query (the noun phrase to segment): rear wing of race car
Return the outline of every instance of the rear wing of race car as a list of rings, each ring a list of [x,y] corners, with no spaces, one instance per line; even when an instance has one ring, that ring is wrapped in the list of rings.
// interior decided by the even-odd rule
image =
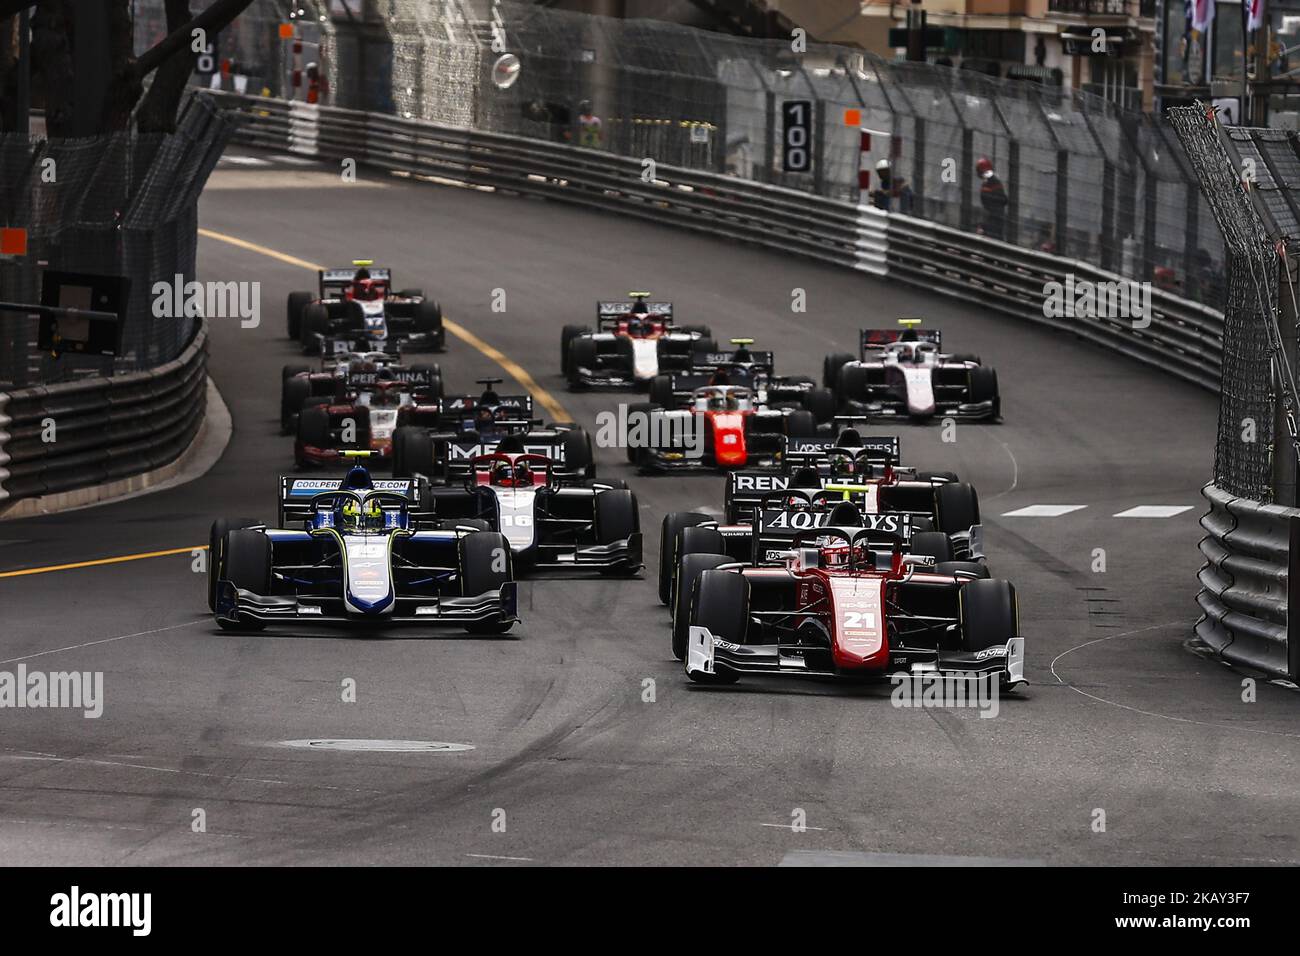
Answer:
[[[362,266],[356,266],[346,269],[334,269],[318,270],[320,298],[325,299],[334,298],[349,286],[355,278],[356,274]],[[390,269],[365,266],[372,280],[383,282],[391,291],[392,275]]]
[[[377,353],[394,360],[400,358],[400,352],[396,344],[385,343],[382,348],[377,348],[374,340],[367,335],[345,336],[336,336],[321,339],[321,354],[323,358],[345,356],[353,353],[366,354]]]
[[[433,385],[433,375],[429,369],[419,369],[396,366],[391,366],[380,370],[372,371],[346,372],[345,379],[347,385],[359,389],[373,387],[380,382],[393,382],[405,384],[415,387],[427,387]]]
[[[312,511],[311,502],[315,495],[337,490],[342,486],[342,478],[309,478],[281,475],[279,481],[278,527],[288,528],[291,522],[301,522],[309,519]],[[426,499],[427,482],[416,479],[372,479],[374,490],[397,494],[407,498],[412,516],[417,518],[428,516],[423,506]]]
[[[796,543],[796,539],[813,534],[819,529],[829,527],[830,510],[812,511],[785,509],[762,508],[756,510],[752,533],[754,564],[762,564],[782,560],[783,552],[788,552]],[[912,536],[911,516],[905,513],[863,514],[863,528],[860,533],[868,542],[892,545],[898,544],[905,549]]]
[[[482,396],[468,395],[445,396],[439,403],[439,411],[449,416],[464,415],[472,417],[474,412],[482,406]],[[505,407],[511,409],[511,419],[531,419],[533,412],[533,399],[530,393],[518,395],[497,395],[495,401],[489,407],[496,409]]]
[[[566,432],[562,431],[552,434],[528,434],[527,430],[537,423],[529,422],[515,423],[521,426],[518,430],[523,432],[523,454],[537,455],[549,459],[552,463],[552,471],[558,478],[569,479],[583,476],[585,469],[567,468],[566,455]],[[445,472],[448,479],[467,477],[472,472],[474,459],[496,452],[504,436],[465,441],[451,440],[446,442]]]
[[[609,324],[615,324],[628,316],[639,301],[643,303],[646,317],[669,323],[673,320],[673,304],[669,302],[655,302],[638,299],[602,301],[597,302],[597,323],[601,328]]]
[[[941,331],[937,329],[894,329],[861,329],[860,334],[860,356],[864,360],[888,346],[901,340],[905,334],[917,341],[930,343],[941,350]]]
[[[695,352],[692,357],[692,363],[693,369],[715,369],[720,366],[733,365],[736,361],[736,350],[731,351]],[[746,365],[752,364],[756,371],[772,374],[774,370],[774,352],[770,350],[749,351],[749,358],[744,361]]]
[[[839,445],[839,438],[788,438],[785,456],[787,460],[799,458],[806,459],[820,459],[833,449],[843,448],[861,456],[865,451],[865,457],[874,464],[886,464],[896,467],[901,463],[901,444],[899,436],[861,436],[861,444],[850,447]],[[837,425],[842,420],[836,418]]]

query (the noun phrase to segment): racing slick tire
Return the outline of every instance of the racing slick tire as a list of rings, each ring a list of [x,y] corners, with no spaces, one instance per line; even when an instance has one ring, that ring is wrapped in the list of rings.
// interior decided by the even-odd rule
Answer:
[[[663,520],[661,533],[658,590],[660,603],[669,606],[671,597],[673,574],[677,561],[677,552],[680,534],[686,529],[712,520],[709,515],[698,512],[673,512],[666,515]]]
[[[577,338],[589,334],[590,330],[588,326],[574,325],[563,326],[561,337],[561,366],[562,374],[568,375],[570,367],[570,345]]]
[[[595,476],[596,472],[591,436],[585,429],[574,429],[563,433],[564,463],[564,468],[580,472],[585,478],[591,478]]]
[[[689,325],[683,327],[682,331],[689,333],[698,333],[703,339],[712,341],[713,335],[710,326],[700,325]],[[711,347],[706,351],[716,351],[716,348]]]
[[[226,533],[231,530],[242,529],[258,524],[255,520],[250,518],[229,519],[225,518],[216,518],[210,527],[207,567],[208,605],[210,611],[215,611],[216,586],[222,572]]]
[[[328,310],[324,305],[314,302],[304,308],[301,316],[299,340],[303,354],[319,354],[319,343],[315,337],[318,334],[326,334],[329,328],[330,320]]]
[[[238,529],[227,531],[225,536],[222,556],[225,579],[230,580],[237,588],[263,595],[268,594],[271,588],[271,571],[272,565],[271,544],[269,539],[263,532]],[[266,626],[263,621],[241,619],[237,622],[217,621],[221,629],[261,631]]]
[[[971,362],[978,366],[982,364],[980,356],[972,353],[959,353],[951,356],[950,360],[954,362]]]
[[[837,408],[834,395],[830,390],[822,388],[813,388],[804,394],[802,400],[803,408],[811,412],[818,424],[829,423],[833,421]]]
[[[430,384],[425,388],[428,393],[440,399],[444,396],[444,386],[439,365],[419,364],[411,366],[411,372],[416,375],[427,376]]]
[[[282,367],[281,375],[282,381],[300,374],[312,372],[312,368],[307,365],[291,364],[287,364]]]
[[[287,321],[286,326],[288,338],[295,340],[300,339],[303,310],[315,300],[315,296],[312,292],[296,291],[289,293],[287,300]]]
[[[968,483],[960,482],[940,485],[936,489],[938,508],[938,529],[948,534],[967,531],[971,527],[980,523],[980,514],[977,494],[973,486]]]
[[[987,565],[976,561],[940,561],[935,567],[935,572],[939,574],[954,575],[961,573],[973,575],[979,579],[989,579],[991,575]]]
[[[933,531],[917,532],[912,535],[909,549],[911,554],[929,556],[934,558],[936,564],[953,562],[953,554],[951,540],[946,533]]]
[[[991,368],[981,366],[970,369],[969,376],[970,401],[974,403],[986,401],[994,401],[996,413],[998,410],[999,391],[996,371]]]
[[[434,450],[432,438],[424,428],[417,426],[400,426],[394,430],[392,445],[393,478],[410,478],[417,472],[427,475],[432,473],[434,466]]]
[[[725,564],[734,563],[728,555],[696,553],[684,556],[675,570],[674,583],[673,615],[671,644],[673,656],[678,660],[683,660],[686,654],[689,636],[690,606],[696,581],[704,571],[715,569]]]
[[[1007,581],[995,579],[984,579],[966,582],[959,590],[962,642],[963,649],[972,652],[1003,644],[1009,639],[1018,635],[1018,608],[1014,586]]]
[[[842,403],[849,400],[866,401],[870,393],[868,368],[860,365],[846,364],[839,369],[837,384],[835,388],[838,401]]]
[[[297,440],[303,444],[321,448],[329,448],[332,443],[332,436],[330,426],[330,415],[326,408],[317,406],[304,408],[299,416],[297,435]],[[300,460],[298,464],[306,464]]]
[[[661,410],[661,406],[653,403],[634,403],[628,406],[628,419],[630,424],[636,416],[644,415],[646,419],[645,437],[647,442],[651,439],[649,423],[650,417],[655,410]],[[639,453],[645,446],[634,447],[629,441],[626,445],[626,455],[628,463],[637,464]],[[625,442],[628,436],[624,436]]]
[[[673,554],[673,568],[678,567],[683,558],[692,554],[708,554],[727,557],[725,542],[720,532],[713,528],[705,528],[692,525],[685,527],[675,539],[675,546]],[[675,573],[670,581],[669,606],[674,609],[677,605],[677,578]]]
[[[811,411],[804,409],[792,411],[785,419],[785,434],[789,437],[815,437],[817,433],[817,420]]]
[[[412,333],[427,335],[429,344],[432,348],[440,350],[445,346],[445,332],[440,305],[435,301],[427,299],[422,299],[414,305],[412,313]]]
[[[656,375],[651,381],[649,388],[649,403],[671,409],[675,403],[672,379],[671,375]]]
[[[513,570],[511,549],[504,535],[496,532],[477,531],[459,538],[459,572],[462,596],[473,596],[499,589],[503,584],[513,580]],[[465,624],[465,631],[475,634],[503,634],[510,630],[514,623],[488,620]]]
[[[419,299],[424,299],[424,293],[422,289],[416,288],[402,290],[398,293],[398,297],[402,298]]]
[[[292,377],[282,380],[282,386],[280,424],[282,434],[291,434],[296,424],[296,419],[304,406],[304,402],[310,397],[311,385],[307,379]]]
[[[823,368],[823,386],[833,391],[838,387],[840,370],[846,364],[855,360],[855,356],[845,353],[836,353],[825,357]]]
[[[568,375],[568,386],[570,390],[576,390],[582,388],[583,384],[577,377],[577,372],[580,367],[594,370],[597,364],[598,349],[595,340],[589,337],[577,337],[570,342],[566,374]]]
[[[633,492],[625,489],[612,489],[599,492],[594,496],[594,530],[597,543],[601,545],[612,544],[626,539],[639,530],[639,517],[637,501]]]
[[[959,481],[957,474],[949,471],[918,471],[917,476],[919,480],[928,481],[939,481],[955,483]]]
[[[710,570],[702,573],[695,586],[690,609],[689,623],[705,627],[715,636],[733,643],[743,643],[748,626],[749,586],[743,575],[726,571]],[[689,679],[696,683],[718,685],[733,684],[739,679],[739,673],[723,665],[716,665],[714,675],[688,672]]]

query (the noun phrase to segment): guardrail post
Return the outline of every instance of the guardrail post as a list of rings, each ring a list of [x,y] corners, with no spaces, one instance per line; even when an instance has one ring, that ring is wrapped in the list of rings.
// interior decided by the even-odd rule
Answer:
[[[1115,252],[1120,248],[1115,236],[1115,201],[1116,171],[1114,165],[1107,159],[1103,159],[1102,196],[1103,200],[1101,230],[1099,239],[1101,264],[1103,269],[1116,272]]]
[[[814,112],[815,121],[814,166],[814,194],[819,195],[825,195],[827,180],[825,166],[827,129],[826,116],[826,105],[824,99],[816,98]]]
[[[1187,184],[1186,207],[1186,222],[1183,237],[1183,277],[1182,288],[1184,293],[1188,292],[1191,286],[1191,278],[1196,266],[1194,253],[1199,241],[1199,204],[1200,200],[1199,183],[1194,180]]]
[[[1161,181],[1155,175],[1149,174],[1145,177],[1146,187],[1144,191],[1145,196],[1143,242],[1143,257],[1142,270],[1138,278],[1143,281],[1149,281],[1153,278],[1152,268],[1156,260],[1156,252],[1158,193]]]
[[[975,162],[973,137],[975,133],[970,127],[962,127],[962,147],[960,185],[960,229],[965,232],[973,232],[976,224],[973,206],[973,179],[970,171],[974,169]],[[1007,187],[1009,192],[1011,179],[1009,170]],[[1012,208],[1008,208],[1008,220],[1011,220]]]
[[[914,205],[911,215],[924,215],[924,193],[925,147],[926,140],[925,129],[925,119],[918,115],[914,120],[914,128],[913,145],[914,153],[912,177],[911,181]],[[969,176],[965,176],[962,181],[968,181]]]
[[[1008,204],[1006,212],[1005,239],[1008,243],[1017,244],[1019,233],[1019,197],[1020,175],[1020,153],[1018,141],[1012,140],[1009,145],[1008,177],[1005,184],[1008,195]]]
[[[763,154],[763,171],[758,180],[765,183],[771,183],[774,177],[775,161],[775,142],[778,135],[776,117],[776,96],[774,91],[768,90],[765,93],[765,106],[766,116],[765,129],[766,133]]]
[[[1056,255],[1069,256],[1068,245],[1068,188],[1070,156],[1067,150],[1062,149],[1057,152],[1055,230],[1055,239]]]
[[[1272,481],[1274,502],[1285,507],[1295,507],[1300,504],[1297,498],[1297,460],[1291,440],[1286,408],[1280,397],[1274,403],[1274,444]],[[1278,304],[1278,324],[1283,359],[1289,367],[1295,368],[1297,359],[1297,323],[1300,319],[1288,288],[1300,279],[1297,258],[1288,252],[1283,256],[1282,267],[1279,271],[1277,292],[1274,297]]]

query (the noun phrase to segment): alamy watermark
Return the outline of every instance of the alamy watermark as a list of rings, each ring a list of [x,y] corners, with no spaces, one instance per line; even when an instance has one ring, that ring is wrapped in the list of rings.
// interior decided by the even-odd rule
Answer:
[[[103,714],[103,672],[56,672],[28,671],[25,664],[19,664],[16,671],[0,671],[0,708],[33,709],[73,708],[83,710],[83,716],[88,719],[97,719]]]
[[[154,283],[151,290],[153,296],[152,313],[155,318],[239,318],[243,328],[256,328],[260,323],[260,282],[229,281],[225,282],[185,282],[183,274],[176,274],[171,281],[161,280]]]
[[[1050,281],[1043,286],[1043,315],[1047,318],[1121,319],[1131,321],[1133,329],[1144,329],[1152,323],[1152,294],[1151,283],[1125,280],[1095,282],[1087,280],[1078,280],[1073,273],[1066,275],[1065,282]]]
[[[597,413],[595,443],[601,448],[648,448],[681,453],[686,459],[702,459],[704,452],[704,429],[707,424],[703,417],[687,412],[668,414],[658,409],[651,411],[633,410],[621,402],[616,410],[604,410]]]
[[[973,674],[966,672],[927,672],[910,674],[894,674],[892,680],[891,705],[897,708],[938,709],[978,709],[982,718],[992,718],[998,715],[1000,707],[1000,682],[997,675]]]

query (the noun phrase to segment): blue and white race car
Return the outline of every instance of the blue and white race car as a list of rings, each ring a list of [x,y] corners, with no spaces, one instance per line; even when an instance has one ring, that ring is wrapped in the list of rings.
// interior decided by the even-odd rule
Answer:
[[[502,534],[488,530],[485,522],[461,519],[441,521],[423,508],[424,487],[412,479],[375,481],[364,467],[356,466],[342,479],[281,478],[280,528],[219,518],[211,528],[209,564],[209,603],[222,629],[260,630],[268,624],[320,623],[385,626],[391,624],[458,625],[473,633],[505,633],[518,619],[511,545]]]

